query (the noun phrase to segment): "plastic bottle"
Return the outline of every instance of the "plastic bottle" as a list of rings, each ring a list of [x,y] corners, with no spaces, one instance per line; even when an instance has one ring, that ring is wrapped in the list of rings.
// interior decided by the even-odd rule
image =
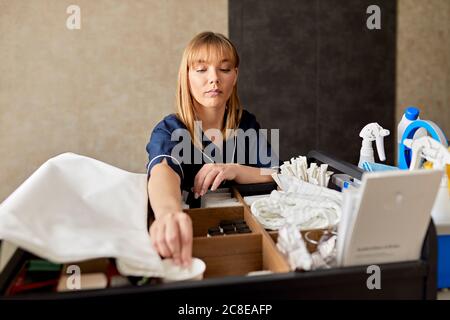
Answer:
[[[374,154],[372,144],[373,141],[376,141],[376,145],[380,161],[385,161],[384,141],[384,137],[390,134],[389,130],[383,128],[377,123],[369,123],[362,129],[359,135],[363,140],[362,145],[360,151],[360,156],[358,164],[359,168],[363,169],[364,162],[375,163]]]
[[[407,108],[406,108],[401,120],[398,125],[397,130],[397,135],[398,145],[400,145],[403,134],[408,125],[414,121],[420,119],[419,114],[420,114],[420,110],[415,107],[411,106]],[[427,135],[427,131],[423,128],[419,128],[414,135],[413,139],[416,139],[420,137],[425,136]]]

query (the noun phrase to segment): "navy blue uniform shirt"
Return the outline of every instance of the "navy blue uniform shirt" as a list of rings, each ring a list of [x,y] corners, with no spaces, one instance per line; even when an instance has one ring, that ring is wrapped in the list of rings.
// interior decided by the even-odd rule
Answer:
[[[232,136],[223,142],[222,151],[214,144],[202,134],[203,145],[204,149],[203,152],[193,145],[190,139],[184,140],[180,133],[185,132],[184,138],[187,132],[186,126],[173,114],[167,116],[161,121],[156,126],[153,130],[149,142],[146,147],[148,155],[147,172],[149,178],[151,170],[155,165],[166,159],[168,164],[181,178],[181,189],[189,192],[193,186],[195,176],[205,163],[238,163],[251,166],[269,168],[274,165],[279,166],[278,158],[271,162],[272,153],[270,145],[267,141],[265,136],[259,134],[260,125],[256,120],[255,116],[244,109],[241,119],[237,133],[236,138]],[[252,128],[254,131],[258,140],[246,138],[245,132],[250,133]],[[277,157],[274,153],[273,157]]]

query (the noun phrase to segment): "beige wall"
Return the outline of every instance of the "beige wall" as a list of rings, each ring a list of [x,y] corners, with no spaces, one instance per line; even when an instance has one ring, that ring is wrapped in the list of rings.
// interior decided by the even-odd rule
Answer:
[[[70,151],[92,157],[129,171],[145,173],[146,157],[145,146],[152,128],[165,115],[173,111],[174,98],[177,70],[183,48],[194,35],[206,29],[228,34],[228,0],[153,0],[141,1],[103,0],[36,0],[32,1],[14,0],[0,0],[0,203],[40,165],[51,157],[63,152]],[[67,8],[72,3],[81,7],[81,30],[70,30],[66,28]]]
[[[449,139],[450,137],[450,0],[399,0],[398,5],[397,59],[397,123],[399,120],[405,107],[409,105],[417,105],[421,110],[421,118],[435,122],[442,128]]]
[[[177,70],[182,50],[192,36],[203,30],[212,30],[228,34],[227,0],[149,0],[145,1],[91,0],[0,0],[0,202],[4,199],[40,165],[50,157],[63,152],[70,151],[93,157],[129,171],[144,172],[146,161],[145,145],[152,128],[164,115],[172,111]],[[412,104],[421,107],[423,118],[436,121],[450,137],[450,0],[399,0],[397,59],[397,122],[404,107]],[[81,7],[81,30],[70,31],[66,27],[66,7],[74,3]]]

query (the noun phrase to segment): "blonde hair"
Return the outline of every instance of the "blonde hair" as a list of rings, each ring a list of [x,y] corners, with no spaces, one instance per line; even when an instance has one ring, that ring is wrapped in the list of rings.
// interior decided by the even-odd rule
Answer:
[[[192,140],[196,146],[202,148],[202,142],[197,140],[199,138],[195,133],[194,123],[196,119],[194,111],[193,97],[190,92],[188,74],[189,69],[196,62],[202,58],[206,60],[213,59],[223,60],[227,58],[237,69],[239,65],[239,57],[236,49],[229,39],[222,34],[210,32],[203,32],[194,37],[189,43],[185,49],[182,57],[178,74],[177,92],[176,96],[177,116],[185,125],[189,132]],[[237,91],[237,81],[226,104],[227,107],[225,113],[226,121],[221,130],[223,136],[227,138],[233,130],[238,128],[242,113],[242,108]],[[201,56],[206,50],[206,57]]]

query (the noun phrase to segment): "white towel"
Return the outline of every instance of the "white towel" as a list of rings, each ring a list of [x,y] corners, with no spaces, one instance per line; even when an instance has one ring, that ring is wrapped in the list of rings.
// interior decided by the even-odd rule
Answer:
[[[131,173],[91,158],[71,153],[65,153],[48,160],[36,171],[0,205],[0,239],[5,239],[40,257],[56,263],[66,263],[102,257],[113,257],[129,266],[127,275],[163,276],[162,260],[152,246],[147,228],[147,175]]]

